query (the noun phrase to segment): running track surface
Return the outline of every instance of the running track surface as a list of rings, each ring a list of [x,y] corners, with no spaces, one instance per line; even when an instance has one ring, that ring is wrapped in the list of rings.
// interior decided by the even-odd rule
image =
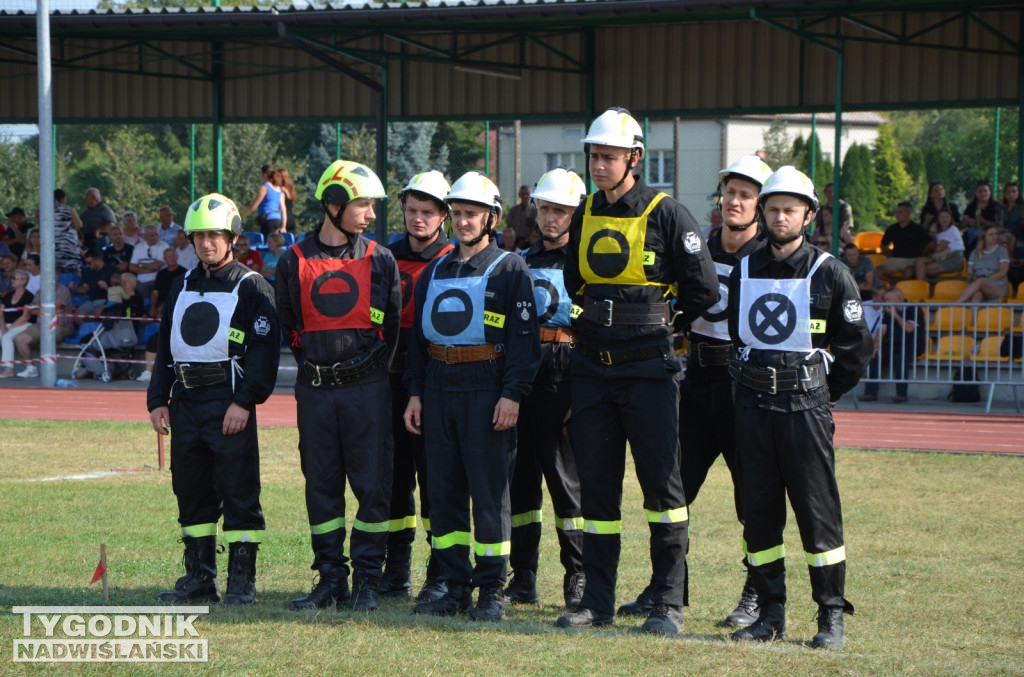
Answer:
[[[835,415],[836,425],[835,446],[842,447],[1000,453],[1024,455],[1024,417],[943,413],[921,413],[836,410]],[[0,389],[0,411],[5,418],[74,421],[103,420],[125,422],[148,422],[144,390],[43,389],[18,387]],[[296,423],[295,400],[291,394],[273,394],[268,402],[256,408],[260,426],[277,427],[294,427]]]

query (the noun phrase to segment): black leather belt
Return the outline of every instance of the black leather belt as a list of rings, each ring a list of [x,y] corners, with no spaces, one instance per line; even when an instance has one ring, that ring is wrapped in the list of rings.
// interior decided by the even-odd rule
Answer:
[[[215,363],[174,363],[173,368],[179,381],[188,389],[212,386],[227,382],[230,364],[223,362]]]
[[[652,304],[621,303],[609,299],[599,300],[585,299],[580,317],[604,326],[623,325],[667,325],[671,323],[674,315],[671,303],[667,302]]]
[[[772,394],[783,392],[807,392],[827,384],[827,376],[823,364],[802,365],[795,369],[778,369],[770,367],[762,368],[753,366],[739,360],[735,360],[729,363],[729,375],[740,384],[751,389]]]
[[[577,349],[582,351],[585,355],[595,358],[603,364],[607,366],[617,365],[632,362],[666,357],[664,349],[657,347],[642,348],[628,351],[604,351],[589,347],[579,347]]]
[[[343,384],[359,380],[377,371],[383,364],[387,356],[388,350],[387,344],[381,343],[367,354],[342,362],[338,362],[332,365],[318,365],[308,362],[304,362],[304,371],[312,380],[312,385],[316,387],[325,384]]]
[[[731,343],[722,344],[698,343],[693,344],[692,362],[701,367],[727,366],[736,356],[736,351]]]

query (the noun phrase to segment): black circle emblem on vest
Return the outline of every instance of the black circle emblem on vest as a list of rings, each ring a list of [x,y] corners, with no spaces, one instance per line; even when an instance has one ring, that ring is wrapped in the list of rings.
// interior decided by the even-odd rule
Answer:
[[[718,312],[713,312],[709,309],[702,314],[703,319],[711,323],[721,322],[726,320],[728,316],[727,298],[728,292],[728,286],[729,278],[719,273],[718,278],[720,285],[720,300],[717,305],[722,305],[722,310]]]
[[[626,270],[630,253],[629,243],[622,232],[612,229],[602,229],[594,233],[590,240],[586,254],[586,260],[592,271],[600,277],[610,279],[616,277]],[[595,253],[595,247],[598,242],[606,237],[615,241],[619,246],[620,251],[616,253]]]
[[[217,308],[212,303],[201,301],[188,306],[182,316],[180,330],[183,341],[188,345],[194,347],[204,346],[214,338],[220,326],[220,317]]]
[[[359,286],[355,279],[350,275],[342,271],[335,270],[325,272],[318,276],[312,285],[311,296],[311,301],[315,309],[322,315],[335,318],[344,316],[354,309],[359,299]]]
[[[473,304],[468,294],[458,289],[450,289],[440,293],[435,299],[431,311],[431,321],[435,330],[445,336],[456,336],[468,328],[473,316]],[[449,299],[453,300],[447,305],[461,304],[463,310],[449,310],[443,311],[439,310],[441,303]]]
[[[767,345],[775,345],[783,342],[791,336],[796,326],[797,316],[795,306],[787,296],[775,293],[768,293],[756,299],[751,305],[748,315],[748,324],[755,338]],[[773,302],[777,304],[774,309],[769,308],[768,304]]]
[[[400,270],[400,277],[402,292],[402,308],[404,309],[412,302],[414,294],[414,287],[412,275]]]
[[[543,289],[548,295],[549,301],[545,308],[543,313],[538,316],[538,323],[543,324],[552,318],[557,313],[560,296],[555,285],[543,278],[534,279],[534,287]]]

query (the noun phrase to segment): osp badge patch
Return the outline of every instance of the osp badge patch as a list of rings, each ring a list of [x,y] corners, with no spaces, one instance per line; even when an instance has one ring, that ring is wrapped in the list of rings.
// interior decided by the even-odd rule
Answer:
[[[844,319],[851,324],[861,321],[863,317],[863,311],[862,306],[859,300],[850,299],[843,302],[843,307],[842,307]]]
[[[257,335],[262,336],[267,336],[269,333],[271,328],[271,324],[266,316],[260,316],[254,323],[254,330]]]
[[[695,254],[701,250],[702,246],[700,238],[697,233],[691,231],[686,233],[683,239],[683,245],[686,252],[690,254]]]

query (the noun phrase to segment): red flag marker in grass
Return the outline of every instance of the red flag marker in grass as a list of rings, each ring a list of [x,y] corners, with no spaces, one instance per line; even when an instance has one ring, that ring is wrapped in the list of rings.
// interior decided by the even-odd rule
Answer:
[[[100,559],[89,585],[91,585],[98,581],[102,580],[103,596],[104,601],[108,601],[107,557],[106,556],[105,543],[101,543],[100,548]]]

